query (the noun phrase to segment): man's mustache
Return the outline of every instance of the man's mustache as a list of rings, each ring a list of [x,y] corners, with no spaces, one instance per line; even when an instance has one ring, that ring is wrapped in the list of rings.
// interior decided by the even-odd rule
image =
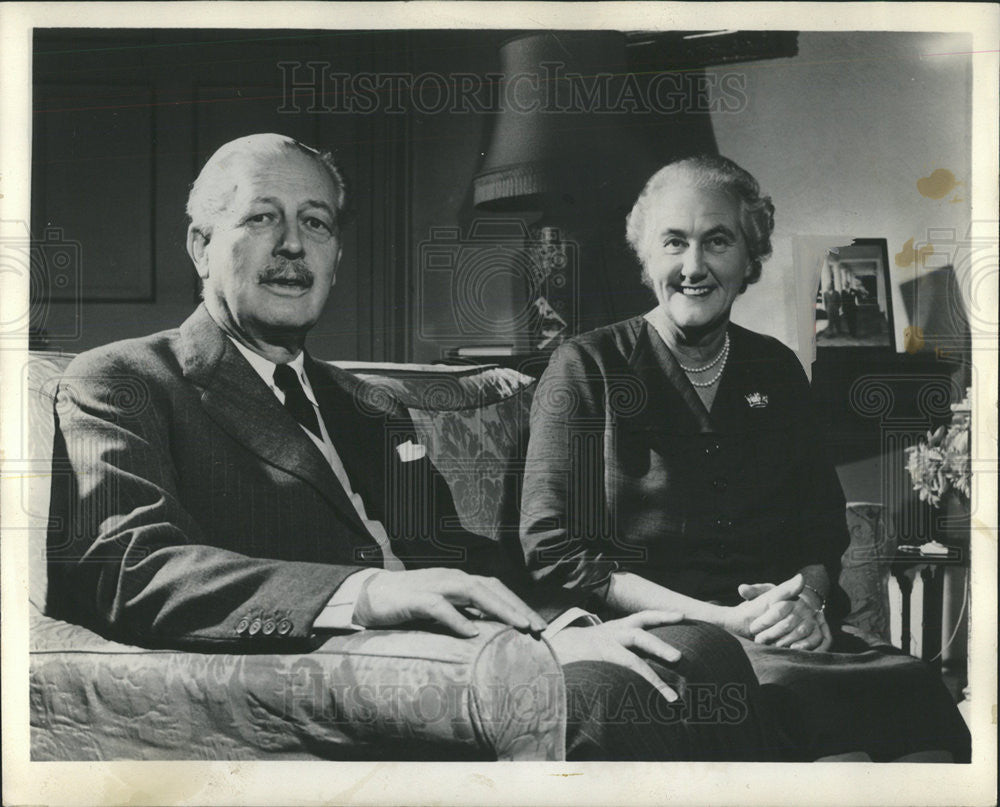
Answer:
[[[285,261],[268,267],[258,276],[258,283],[267,283],[275,281],[300,283],[311,287],[314,281],[314,274],[299,261]]]

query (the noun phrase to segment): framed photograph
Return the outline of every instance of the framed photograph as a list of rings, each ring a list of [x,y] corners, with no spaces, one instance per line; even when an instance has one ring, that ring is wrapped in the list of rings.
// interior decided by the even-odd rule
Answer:
[[[815,299],[817,347],[867,347],[892,348],[894,331],[888,260],[887,240],[880,238],[859,238],[844,246],[830,248],[823,261]]]

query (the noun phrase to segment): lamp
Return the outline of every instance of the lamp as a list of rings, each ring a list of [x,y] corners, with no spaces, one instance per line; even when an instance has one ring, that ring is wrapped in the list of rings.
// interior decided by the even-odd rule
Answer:
[[[530,225],[524,252],[535,269],[526,277],[524,310],[531,312],[531,324],[523,336],[530,351],[555,348],[566,336],[613,320],[608,311],[608,289],[603,287],[605,264],[602,242],[604,222],[617,218],[623,231],[624,215],[620,212],[627,197],[630,203],[655,164],[651,152],[625,124],[628,116],[615,107],[628,78],[625,35],[614,31],[533,32],[507,40],[500,48],[503,75],[491,141],[480,170],[473,179],[473,202],[477,210],[518,215]],[[625,271],[639,280],[635,268]],[[628,190],[619,192],[623,180]]]
[[[490,145],[472,184],[472,200],[476,211],[517,216],[528,224],[531,237],[522,250],[526,255],[545,255],[549,259],[526,277],[524,309],[536,315],[523,335],[531,351],[555,347],[564,337],[633,315],[650,308],[650,296],[624,238],[624,219],[648,177],[668,161],[693,153],[716,153],[707,86],[699,69],[705,62],[688,62],[683,69],[666,73],[647,64],[630,67],[628,35],[614,31],[545,31],[517,35],[500,45],[502,76]],[[642,56],[663,65],[663,53],[649,54]],[[694,45],[685,44],[688,59]]]
[[[621,170],[623,153],[635,159],[638,145],[621,123],[623,115],[612,107],[627,76],[624,34],[612,31],[530,33],[508,40],[500,49],[503,77],[500,90],[501,106],[483,167],[473,180],[473,201],[478,209],[500,212],[542,210],[557,205],[577,203],[587,191],[596,191],[610,175]]]

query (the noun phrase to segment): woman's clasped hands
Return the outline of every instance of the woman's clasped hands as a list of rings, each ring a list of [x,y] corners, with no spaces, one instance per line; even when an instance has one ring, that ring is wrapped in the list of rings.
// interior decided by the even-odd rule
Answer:
[[[796,650],[826,651],[832,643],[832,635],[825,618],[821,600],[807,587],[801,573],[777,585],[770,583],[739,585],[738,592],[745,602],[733,607],[731,631],[759,643]]]

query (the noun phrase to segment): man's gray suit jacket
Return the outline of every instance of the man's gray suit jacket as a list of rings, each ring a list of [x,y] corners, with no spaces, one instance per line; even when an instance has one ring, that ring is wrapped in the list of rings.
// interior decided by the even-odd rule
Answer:
[[[70,464],[73,473],[54,473],[49,551],[49,612],[89,625],[112,638],[151,646],[268,646],[310,638],[314,619],[344,580],[362,567],[381,566],[383,556],[324,457],[201,305],[179,329],[116,343],[81,354],[68,366],[57,397],[56,466]],[[416,438],[406,410],[384,396],[372,397],[353,375],[307,358],[306,368],[327,427],[353,487],[363,497],[369,517],[382,520],[393,539],[393,550],[408,566],[462,566],[472,572],[496,568],[491,543],[461,529],[447,486],[426,457],[405,462],[396,446]]]

